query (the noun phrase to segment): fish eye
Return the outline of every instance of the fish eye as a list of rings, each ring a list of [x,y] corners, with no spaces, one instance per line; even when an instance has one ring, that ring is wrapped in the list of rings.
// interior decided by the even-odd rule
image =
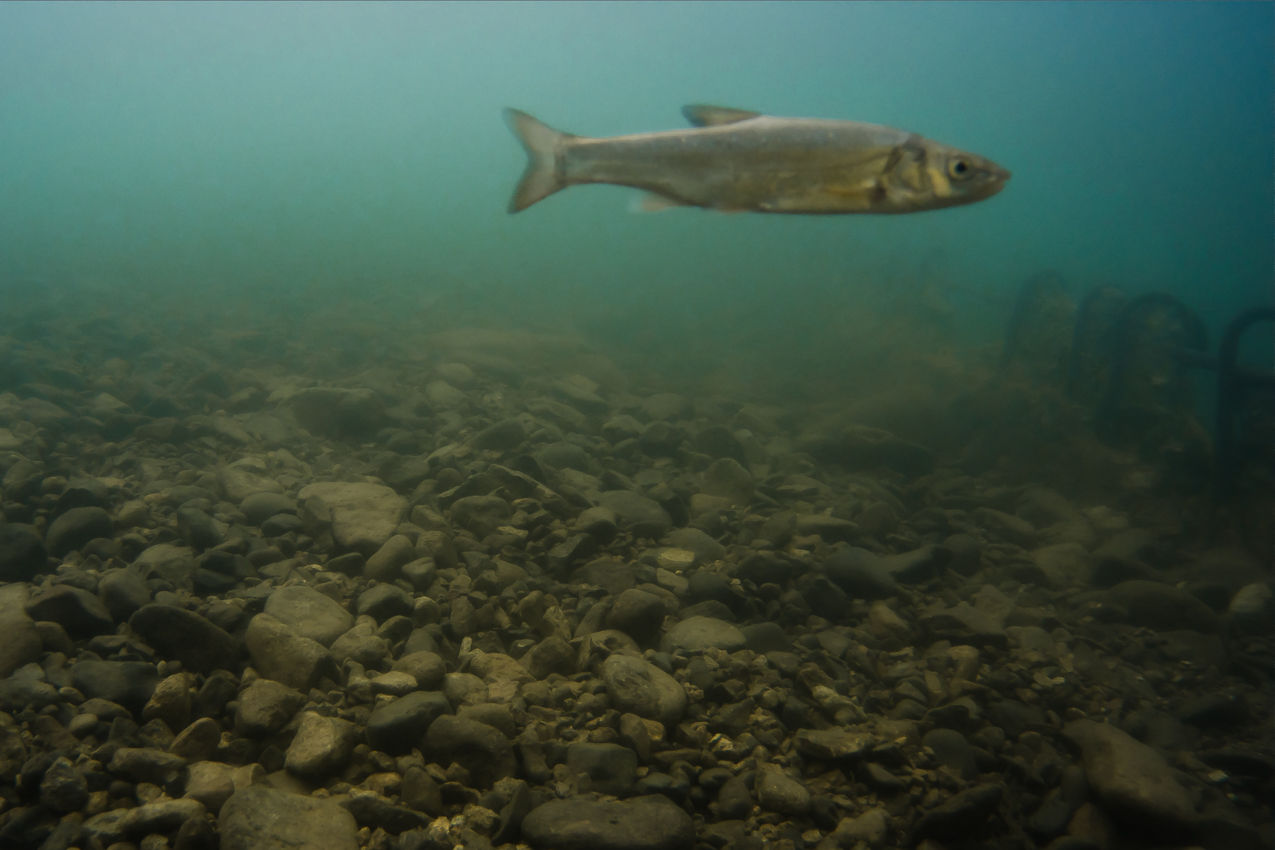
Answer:
[[[967,160],[961,158],[957,158],[949,162],[948,170],[951,177],[956,178],[963,178],[968,176],[971,170],[971,166]]]

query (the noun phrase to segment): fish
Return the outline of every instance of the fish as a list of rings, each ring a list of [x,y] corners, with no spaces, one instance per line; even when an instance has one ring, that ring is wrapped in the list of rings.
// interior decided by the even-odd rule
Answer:
[[[505,109],[505,119],[527,153],[528,163],[508,206],[513,215],[570,186],[597,183],[634,187],[647,193],[639,208],[650,211],[686,206],[718,211],[794,214],[902,214],[973,204],[1001,192],[1011,172],[986,158],[899,129],[856,121],[779,117],[719,106],[689,105],[681,110],[692,126],[688,129],[594,138],[559,132],[519,109]]]

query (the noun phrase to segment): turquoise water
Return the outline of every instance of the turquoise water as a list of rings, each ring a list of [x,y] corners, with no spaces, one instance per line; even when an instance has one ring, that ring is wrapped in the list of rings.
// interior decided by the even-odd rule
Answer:
[[[688,369],[719,344],[826,357],[901,309],[938,312],[949,339],[968,345],[997,344],[1021,281],[1044,269],[1058,270],[1076,297],[1096,282],[1174,294],[1200,313],[1214,333],[1237,309],[1272,300],[1275,118],[1272,4],[826,4],[175,4],[3,4],[0,9],[0,271],[8,298],[79,290],[201,299],[200,304],[295,305],[363,298],[373,290],[487,319],[679,352]],[[1015,174],[1003,194],[975,206],[903,217],[774,217],[681,210],[651,215],[629,213],[630,189],[577,187],[514,217],[504,210],[524,155],[500,119],[501,107],[516,106],[569,133],[605,135],[680,127],[682,104],[716,103],[778,114],[865,120],[904,128],[992,158]]]

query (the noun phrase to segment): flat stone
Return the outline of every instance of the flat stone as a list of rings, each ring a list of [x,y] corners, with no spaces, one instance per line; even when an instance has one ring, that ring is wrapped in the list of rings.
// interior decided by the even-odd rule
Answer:
[[[505,500],[493,495],[474,495],[461,498],[452,503],[449,512],[452,519],[457,525],[469,531],[479,539],[494,533],[499,527],[507,525],[512,515],[512,509]]]
[[[304,585],[294,585],[275,589],[266,600],[263,612],[290,628],[295,634],[314,641],[324,647],[330,647],[335,640],[350,629],[354,623],[354,617],[332,598]]]
[[[605,802],[577,799],[552,800],[533,809],[522,821],[522,835],[536,850],[691,850],[695,842],[695,828],[690,815],[663,795],[651,795],[624,801]]]
[[[236,791],[222,807],[218,819],[221,850],[358,850],[358,827],[354,817],[334,801],[288,793],[268,787],[251,786]]]
[[[205,814],[205,807],[198,801],[190,797],[174,800],[163,800],[144,804],[128,811],[120,823],[120,827],[124,834],[139,838],[155,833],[174,833],[190,820],[202,818]]]
[[[138,609],[129,620],[129,626],[151,646],[156,648],[162,655],[181,661],[184,667],[194,672],[207,674],[216,669],[232,669],[240,656],[240,645],[235,638],[197,613],[173,606],[154,604],[147,604]]]
[[[100,634],[114,633],[115,627],[110,613],[97,596],[85,590],[68,585],[55,585],[33,597],[26,603],[26,613],[34,620],[42,620],[55,622],[62,626],[73,639],[81,639]]]
[[[680,622],[668,630],[660,642],[660,650],[671,654],[680,651],[688,654],[702,652],[711,647],[730,653],[746,647],[746,640],[742,632],[735,626],[723,620],[699,616],[694,616]]]
[[[663,539],[664,544],[694,552],[695,558],[694,565],[697,566],[714,561],[724,559],[727,553],[723,545],[700,529],[691,527],[672,529]]]
[[[343,548],[359,552],[366,557],[375,553],[393,535],[406,514],[407,500],[388,487],[369,483],[323,482],[308,485],[297,494],[302,503],[314,496],[319,498],[326,506],[331,515],[331,531],[335,542]]]

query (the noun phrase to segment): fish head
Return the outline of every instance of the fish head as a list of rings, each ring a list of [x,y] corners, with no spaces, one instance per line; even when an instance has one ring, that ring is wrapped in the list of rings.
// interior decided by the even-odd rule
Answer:
[[[934,207],[954,206],[972,203],[988,198],[1000,192],[1012,174],[987,158],[944,145],[930,142],[925,145],[926,150],[922,166],[925,172]]]

